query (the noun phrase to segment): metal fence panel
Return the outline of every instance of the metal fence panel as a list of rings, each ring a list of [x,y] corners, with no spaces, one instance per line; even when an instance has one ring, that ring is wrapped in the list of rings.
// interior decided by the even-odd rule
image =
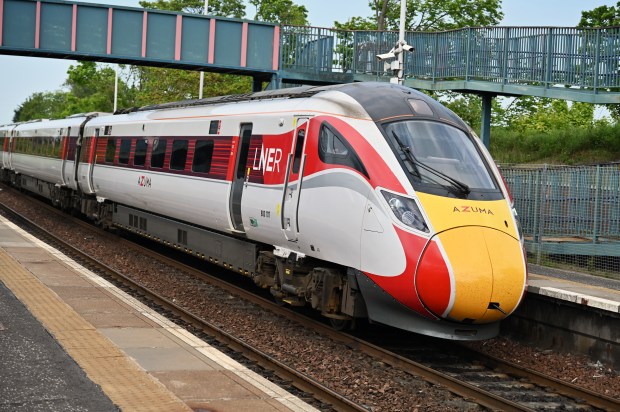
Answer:
[[[620,192],[620,163],[591,166],[502,166],[501,170],[513,197],[515,207],[519,215],[528,251],[534,254],[537,262],[543,258],[566,261],[587,257],[606,262],[601,269],[616,274],[620,273]]]

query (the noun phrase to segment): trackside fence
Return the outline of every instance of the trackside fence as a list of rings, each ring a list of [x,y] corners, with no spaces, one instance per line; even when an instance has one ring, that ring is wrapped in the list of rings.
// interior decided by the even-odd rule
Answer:
[[[559,263],[585,265],[591,269],[620,274],[620,163],[590,166],[553,166],[549,165],[527,166],[501,165],[501,170],[511,192],[520,220],[530,258],[535,259],[535,263]]]

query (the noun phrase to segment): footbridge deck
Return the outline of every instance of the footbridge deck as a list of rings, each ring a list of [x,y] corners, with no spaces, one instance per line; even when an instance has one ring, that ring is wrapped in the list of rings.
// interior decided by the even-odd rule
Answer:
[[[524,95],[555,98],[594,103],[620,103],[620,28],[502,27],[482,27],[439,32],[407,32],[405,38],[416,50],[405,55],[405,84],[412,87],[430,90],[449,90],[500,95]],[[384,62],[377,59],[375,55],[388,52],[398,41],[398,32],[356,31],[342,31],[329,29],[287,26],[282,28],[280,44],[281,54],[280,76],[284,82],[348,82],[373,80],[388,81],[392,75],[384,71]]]
[[[382,31],[347,31],[312,27],[280,26],[268,23],[164,11],[57,0],[0,0],[0,54],[7,54],[135,64],[232,73],[252,76],[257,80],[290,83],[323,84],[362,81],[389,81],[392,75],[384,71],[384,63],[376,59],[376,55],[387,52],[397,43],[399,33]],[[556,98],[593,103],[620,103],[620,28],[502,27],[482,27],[439,32],[407,32],[405,40],[416,49],[405,57],[405,85],[426,90],[451,90],[490,95],[525,95]]]

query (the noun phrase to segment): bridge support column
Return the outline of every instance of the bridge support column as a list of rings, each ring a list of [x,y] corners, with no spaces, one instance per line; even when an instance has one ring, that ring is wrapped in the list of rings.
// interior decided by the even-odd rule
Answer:
[[[269,83],[266,88],[266,90],[270,90],[279,89],[282,87],[282,82],[280,76],[276,73],[274,73],[271,77],[271,79]]]
[[[496,95],[486,93],[481,95],[482,99],[482,115],[481,124],[480,137],[483,143],[487,149],[490,149],[490,131],[491,121],[492,105],[493,99]]]
[[[262,77],[253,77],[252,88],[252,92],[258,92],[262,91],[262,87],[263,79]]]

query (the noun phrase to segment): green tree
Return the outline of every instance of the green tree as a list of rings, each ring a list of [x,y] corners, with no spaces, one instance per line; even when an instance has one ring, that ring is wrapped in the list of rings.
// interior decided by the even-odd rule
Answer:
[[[503,17],[501,9],[501,0],[407,0],[407,9],[405,27],[407,31],[419,31],[446,30],[465,27],[497,25]],[[369,5],[375,14],[369,18],[353,17],[345,23],[336,22],[335,27],[340,28],[363,30],[373,29],[382,30],[395,30],[399,29],[400,11],[400,0],[369,0]]]
[[[537,131],[547,133],[553,130],[581,128],[590,127],[594,125],[594,105],[587,103],[573,102],[570,104],[564,100],[543,98],[527,97],[522,97],[515,100],[506,111],[506,121],[509,127],[519,132],[532,131]]]
[[[264,21],[285,25],[294,25],[301,26],[310,25],[307,19],[308,11],[304,5],[297,5],[291,0],[250,0],[250,4],[255,5],[256,11],[255,20]]]
[[[132,66],[130,76],[135,89],[136,105],[144,105],[198,98],[199,92],[199,72],[166,68],[161,68],[141,66]],[[204,97],[251,92],[252,82],[250,77],[205,72],[203,93]],[[204,9],[204,0],[157,0],[155,1],[141,1],[140,5],[146,8],[202,14]],[[245,6],[243,0],[209,0],[209,14],[224,17],[243,18],[245,14]]]
[[[59,91],[54,92],[47,92],[35,93],[30,96],[14,110],[13,122],[19,122],[37,119],[51,119],[63,117],[68,95],[68,92]]]
[[[114,88],[116,72],[113,68],[103,65],[98,65],[93,62],[82,61],[75,65],[71,65],[67,71],[68,77],[64,85],[70,90],[67,97],[67,114],[72,114],[82,112],[91,112],[95,111],[112,112],[114,107]],[[134,97],[132,91],[128,87],[125,82],[119,79],[118,90],[118,107],[125,107],[133,105]]]
[[[591,10],[582,11],[582,16],[578,26],[583,28],[596,27],[608,27],[620,25],[620,0],[616,6],[603,6],[597,7]],[[620,117],[620,104],[606,104],[605,106],[609,111],[612,117],[617,121]],[[607,46],[617,48],[618,46],[614,44],[605,44],[600,47],[605,50]],[[607,63],[613,66],[612,67],[618,66],[616,61],[611,60]],[[618,92],[618,89],[610,89],[608,90]]]
[[[154,1],[139,1],[141,7],[153,9],[165,10],[183,12],[195,14],[203,14],[204,10],[204,0],[158,0]],[[209,9],[207,14],[225,17],[241,18],[245,18],[245,6],[242,0],[209,0]]]
[[[582,17],[577,27],[607,27],[620,25],[620,0],[616,6],[603,6],[597,7],[591,10],[582,11]]]
[[[112,112],[114,103],[114,93],[115,71],[110,67],[92,62],[79,62],[75,65],[71,65],[67,72],[68,77],[64,85],[66,91],[61,91],[41,93],[36,93],[29,97],[15,110],[14,121],[25,121],[40,118],[47,118],[51,119],[65,117],[72,114],[98,111],[103,112]],[[132,106],[134,98],[132,91],[123,81],[119,81],[119,107]]]
[[[437,92],[430,94],[435,98],[441,101],[443,104],[454,112],[477,132],[481,129],[482,110],[482,100],[480,96],[475,94],[464,94],[453,92]],[[505,111],[499,98],[492,99],[491,126],[499,126],[503,125]]]
[[[137,80],[135,86],[136,105],[140,106],[175,101],[198,98],[199,86],[199,72],[165,68],[157,68],[141,66],[132,67],[133,75]],[[204,97],[245,93],[251,91],[251,79],[245,76],[241,76],[204,72]]]

